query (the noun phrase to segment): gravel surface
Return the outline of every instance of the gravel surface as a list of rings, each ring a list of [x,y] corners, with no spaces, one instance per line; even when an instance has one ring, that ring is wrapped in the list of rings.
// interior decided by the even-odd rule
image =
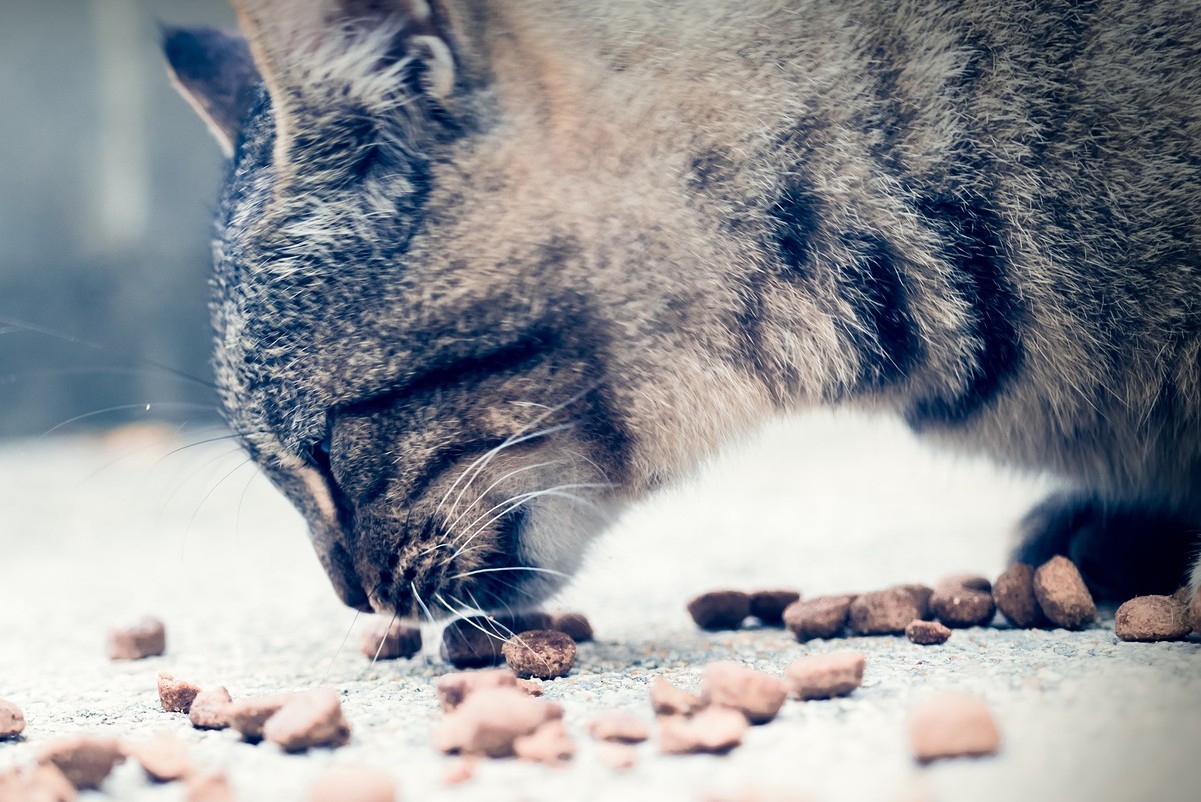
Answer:
[[[93,436],[0,443],[0,696],[21,705],[28,723],[23,740],[0,743],[0,767],[27,763],[51,738],[94,733],[136,740],[167,731],[186,741],[198,765],[226,769],[239,800],[300,800],[325,767],[366,762],[392,773],[407,800],[699,800],[752,787],[820,800],[1196,800],[1195,757],[1201,738],[1201,642],[1125,644],[1114,637],[1112,609],[1083,632],[964,628],[942,646],[922,647],[897,636],[797,643],[782,629],[702,634],[684,610],[688,599],[711,588],[797,588],[807,595],[875,589],[896,582],[932,582],[951,572],[1000,573],[1013,522],[1047,487],[971,460],[935,454],[892,423],[826,416],[782,423],[730,451],[686,484],[629,513],[595,548],[582,575],[549,608],[583,610],[592,620],[597,641],[583,644],[571,675],[545,684],[546,698],[560,703],[579,748],[574,762],[559,770],[507,760],[482,763],[473,780],[450,788],[442,783],[451,762],[430,747],[430,730],[440,716],[432,679],[450,670],[437,659],[437,631],[427,625],[421,657],[373,664],[357,652],[358,637],[373,622],[339,606],[307,543],[302,521],[226,440],[171,452],[190,439],[149,427]],[[630,710],[650,722],[649,683],[659,674],[695,691],[705,662],[734,659],[776,676],[798,656],[850,648],[868,655],[863,686],[847,699],[786,704],[776,722],[753,730],[729,756],[658,756],[654,740],[638,747],[636,767],[619,773],[601,762],[585,727],[602,710]],[[244,745],[232,731],[193,731],[185,715],[162,712],[154,683],[159,670],[208,686],[224,684],[235,697],[328,685],[339,689],[353,738],[346,748],[287,755],[273,745]],[[943,690],[966,690],[987,697],[1002,733],[998,756],[918,766],[907,751],[906,715],[914,701]],[[115,664],[105,657],[106,630],[150,614],[166,621],[168,642],[165,656]],[[182,785],[151,786],[132,760],[82,799],[183,800]]]

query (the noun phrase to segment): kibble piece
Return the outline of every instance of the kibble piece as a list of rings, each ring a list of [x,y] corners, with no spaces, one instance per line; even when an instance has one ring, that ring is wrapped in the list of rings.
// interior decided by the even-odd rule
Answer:
[[[1147,595],[1128,600],[1119,607],[1115,616],[1115,633],[1121,640],[1146,642],[1181,639],[1192,630],[1187,621],[1187,608],[1171,596]]]
[[[117,763],[123,762],[124,754],[120,744],[115,738],[77,737],[52,742],[38,754],[38,763],[55,765],[77,790],[98,789]]]
[[[532,697],[539,697],[543,696],[545,691],[543,681],[539,679],[518,678],[516,681],[516,687],[523,692]]]
[[[172,674],[165,672],[159,672],[157,679],[158,692],[162,709],[167,712],[173,712],[188,713],[195,698],[200,692],[200,687],[190,682],[175,678]]]
[[[15,738],[24,731],[26,724],[23,712],[16,704],[4,699],[0,699],[0,740]]]
[[[235,798],[229,784],[227,776],[221,772],[215,772],[196,777],[188,782],[186,802],[235,802]]]
[[[785,677],[792,694],[801,700],[828,699],[849,694],[861,685],[865,664],[865,654],[855,651],[840,651],[824,654],[807,656],[793,662],[786,668]]]
[[[17,797],[25,802],[74,802],[78,795],[75,788],[58,767],[52,764],[42,764],[34,767],[24,779],[26,784],[23,797]],[[0,799],[8,799],[4,794],[2,784],[0,784]]]
[[[502,650],[503,644],[514,633],[537,629],[547,629],[551,621],[550,616],[544,613],[529,613],[518,616],[500,616],[494,617],[476,616],[454,620],[444,629],[441,650],[442,658],[458,668],[478,668],[496,666],[504,661]]]
[[[1076,566],[1066,557],[1054,556],[1035,571],[1033,584],[1035,595],[1042,613],[1055,625],[1067,629],[1079,629],[1095,620],[1096,614],[1095,604]]]
[[[592,627],[587,617],[580,613],[569,612],[554,615],[550,624],[547,628],[564,633],[577,643],[589,642],[593,640],[594,635]]]
[[[802,594],[793,590],[765,590],[752,593],[749,600],[749,609],[750,615],[756,617],[766,626],[783,626],[783,611],[790,605],[800,600]]]
[[[734,710],[721,707],[706,708],[690,718],[679,716],[667,716],[660,718],[659,745],[661,753],[671,755],[701,753],[722,754],[728,752],[740,744],[750,726],[745,716]]]
[[[856,597],[852,595],[838,595],[834,596],[821,596],[793,603],[783,612],[783,620],[787,628],[802,642],[816,638],[835,638],[841,636],[847,622],[851,603]]]
[[[225,717],[230,727],[240,733],[244,741],[255,744],[262,739],[264,724],[279,710],[288,699],[288,695],[273,695],[239,699],[231,703],[224,709]]]
[[[730,590],[721,590],[702,594],[692,599],[687,606],[688,611],[696,624],[702,629],[711,631],[737,629],[750,614],[750,598],[745,592]]]
[[[449,786],[459,785],[468,781],[474,777],[479,759],[473,756],[469,756],[453,760],[449,765],[443,776],[443,784]]]
[[[921,645],[936,645],[944,643],[949,639],[952,633],[951,629],[937,621],[928,621],[916,619],[906,626],[905,634],[911,642]]]
[[[678,688],[662,676],[657,676],[653,681],[650,693],[652,708],[656,716],[669,716],[673,715],[690,716],[704,706],[701,697]]]
[[[992,755],[998,750],[1000,736],[986,702],[978,697],[960,694],[949,694],[922,703],[914,708],[910,715],[909,732],[912,753],[919,762],[925,763],[941,758]]]
[[[489,669],[446,674],[436,680],[435,686],[442,710],[446,712],[453,711],[472,693],[478,690],[506,687],[512,688],[517,686],[517,678],[510,669]]]
[[[519,633],[504,644],[502,651],[508,666],[521,678],[535,678],[547,680],[565,676],[575,664],[576,648],[574,641],[564,633],[552,630],[536,630]]]
[[[926,585],[913,583],[898,586],[905,589],[911,593],[917,606],[920,620],[929,620],[933,615],[931,604],[932,597],[934,593],[934,589]]]
[[[1013,563],[998,578],[993,586],[992,594],[996,607],[1011,625],[1018,628],[1031,628],[1040,623],[1041,616],[1033,585],[1035,572],[1033,566],[1022,563]]]
[[[631,746],[610,742],[601,742],[596,747],[596,754],[599,760],[614,770],[621,771],[633,768],[637,761],[637,750]]]
[[[140,763],[147,775],[156,782],[173,782],[191,775],[192,767],[185,744],[173,736],[162,734],[128,748],[126,752]]]
[[[996,609],[992,594],[991,583],[985,578],[973,575],[954,575],[939,582],[930,599],[930,608],[939,621],[950,627],[961,628],[986,625],[994,618]]]
[[[266,721],[263,727],[263,737],[288,752],[298,752],[317,747],[339,747],[346,744],[350,737],[350,727],[344,716],[339,695],[336,690],[329,688],[318,688],[291,695],[275,714]]]
[[[409,626],[396,619],[389,621],[378,619],[374,625],[364,632],[360,645],[360,653],[373,659],[389,660],[413,657],[421,651],[422,645],[421,629]]]
[[[610,711],[599,715],[589,723],[588,730],[592,737],[599,741],[629,744],[641,743],[649,738],[649,731],[647,726],[638,716],[626,711]]]
[[[555,719],[545,723],[529,735],[516,738],[513,744],[514,755],[521,760],[556,765],[569,760],[575,755],[576,747],[561,720]]]
[[[219,730],[229,727],[226,713],[226,709],[233,700],[225,686],[218,686],[213,688],[205,689],[198,693],[192,702],[189,712],[189,718],[194,728]]]
[[[772,720],[778,713],[788,695],[788,686],[780,679],[758,672],[738,663],[729,661],[721,661],[707,664],[702,675],[701,697],[706,704],[733,709],[742,713],[751,724],[762,724]]]
[[[397,795],[396,784],[388,773],[374,767],[361,765],[355,766],[345,765],[328,768],[312,785],[309,792],[309,802],[395,802]]]
[[[513,756],[514,740],[531,734],[548,721],[562,717],[562,708],[554,704],[531,698],[515,688],[480,689],[469,695],[454,711],[446,716],[434,735],[435,747],[444,752],[493,757]]]
[[[849,610],[849,622],[853,633],[865,635],[902,634],[910,621],[920,617],[920,610],[912,592],[902,586],[859,595],[851,604]]]
[[[109,659],[116,661],[135,660],[164,654],[166,647],[165,625],[159,620],[151,617],[145,617],[129,626],[109,629],[107,646]]]

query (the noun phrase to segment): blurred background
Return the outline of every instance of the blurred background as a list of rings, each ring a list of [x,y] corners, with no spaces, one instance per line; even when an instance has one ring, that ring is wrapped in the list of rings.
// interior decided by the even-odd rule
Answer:
[[[4,0],[0,12],[0,264],[0,436],[37,435],[61,424],[63,430],[122,423],[151,416],[156,420],[210,422],[215,419],[212,394],[205,386],[150,365],[155,362],[208,381],[210,340],[207,306],[210,220],[223,170],[223,157],[202,123],[170,85],[159,48],[159,23],[233,27],[233,15],[224,0]],[[53,334],[25,330],[23,323],[43,328]]]

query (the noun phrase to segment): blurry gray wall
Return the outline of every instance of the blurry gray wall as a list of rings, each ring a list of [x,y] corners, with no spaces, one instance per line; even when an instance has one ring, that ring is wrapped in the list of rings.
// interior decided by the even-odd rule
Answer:
[[[5,0],[0,5],[0,403],[0,435],[38,434],[79,415],[88,416],[62,429],[113,424],[147,417],[144,405],[150,402],[155,419],[213,421],[212,394],[202,383],[189,381],[147,363],[161,363],[206,381],[210,378],[207,275],[210,268],[210,220],[224,165],[219,151],[200,121],[169,84],[159,46],[159,24],[233,26],[233,15],[223,0]],[[8,317],[104,346],[99,349],[4,324]]]

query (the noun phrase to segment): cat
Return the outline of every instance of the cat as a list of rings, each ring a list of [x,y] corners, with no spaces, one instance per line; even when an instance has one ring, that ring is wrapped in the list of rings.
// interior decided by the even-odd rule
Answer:
[[[1018,560],[1071,554],[1099,597],[1171,591],[1187,580],[1201,516],[1201,6],[1164,0],[1110,2],[725,0],[234,0],[241,34],[191,28],[165,31],[165,52],[176,84],[207,122],[231,161],[214,228],[215,370],[226,418],[258,465],[306,516],[318,556],[346,605],[401,615],[526,606],[558,589],[615,512],[691,469],[721,444],[771,416],[826,404],[897,415],[935,445],[990,454],[1003,464],[1060,476],[1067,487],[1026,518]]]

